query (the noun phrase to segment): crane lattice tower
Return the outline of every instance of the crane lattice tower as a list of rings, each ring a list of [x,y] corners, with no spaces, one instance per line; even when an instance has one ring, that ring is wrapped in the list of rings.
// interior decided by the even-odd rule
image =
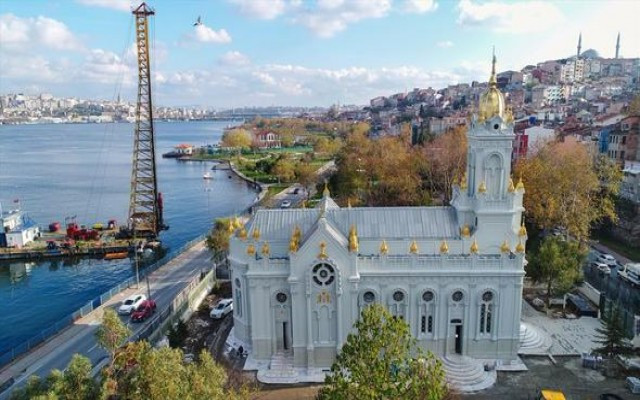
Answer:
[[[136,41],[138,60],[138,90],[135,123],[133,156],[129,213],[129,226],[134,236],[140,237],[155,238],[163,227],[162,216],[162,204],[157,185],[155,154],[155,145],[151,85],[149,38],[149,16],[154,15],[154,11],[143,2],[139,7],[132,11],[135,18]]]

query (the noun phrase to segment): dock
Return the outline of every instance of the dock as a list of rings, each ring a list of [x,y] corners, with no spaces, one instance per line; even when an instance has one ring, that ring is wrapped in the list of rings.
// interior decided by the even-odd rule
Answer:
[[[130,252],[131,247],[127,245],[117,245],[113,246],[105,246],[85,247],[50,250],[43,248],[4,249],[0,251],[0,261],[27,261],[74,257],[82,257],[101,258],[108,254]]]

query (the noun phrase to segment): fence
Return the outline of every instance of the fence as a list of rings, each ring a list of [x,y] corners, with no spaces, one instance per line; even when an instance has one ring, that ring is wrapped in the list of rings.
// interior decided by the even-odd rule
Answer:
[[[134,276],[122,282],[108,291],[90,301],[73,313],[66,316],[52,326],[45,329],[30,339],[12,348],[0,356],[0,367],[5,366],[23,354],[31,350],[66,328],[72,325],[74,321],[78,320],[91,312],[106,302],[124,289],[129,288],[136,284],[136,277]],[[170,252],[161,259],[139,271],[139,276],[140,280],[166,264],[206,238],[206,235],[201,235],[196,238],[188,242],[178,249]]]

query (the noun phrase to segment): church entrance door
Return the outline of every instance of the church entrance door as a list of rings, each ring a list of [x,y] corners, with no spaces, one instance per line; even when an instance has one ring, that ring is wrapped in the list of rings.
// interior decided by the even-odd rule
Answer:
[[[458,354],[462,354],[462,332],[463,332],[461,323],[460,325],[455,325],[455,353]]]

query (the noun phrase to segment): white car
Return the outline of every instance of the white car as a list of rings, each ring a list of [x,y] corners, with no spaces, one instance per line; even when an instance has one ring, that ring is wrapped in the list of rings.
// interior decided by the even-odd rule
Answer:
[[[137,309],[142,302],[146,300],[146,296],[142,294],[135,294],[125,299],[121,305],[118,309],[118,313],[122,315],[126,315],[130,314]]]
[[[609,275],[611,274],[611,269],[607,264],[601,263],[593,263],[594,267],[600,272],[604,274]]]
[[[598,263],[605,264],[609,266],[614,268],[617,266],[617,262],[615,258],[609,254],[603,253],[597,257],[596,262]]]
[[[282,208],[290,208],[292,204],[290,200],[286,200],[282,201],[282,202],[280,206]]]
[[[214,319],[218,319],[222,318],[233,311],[233,299],[222,299],[210,312],[210,317]]]

